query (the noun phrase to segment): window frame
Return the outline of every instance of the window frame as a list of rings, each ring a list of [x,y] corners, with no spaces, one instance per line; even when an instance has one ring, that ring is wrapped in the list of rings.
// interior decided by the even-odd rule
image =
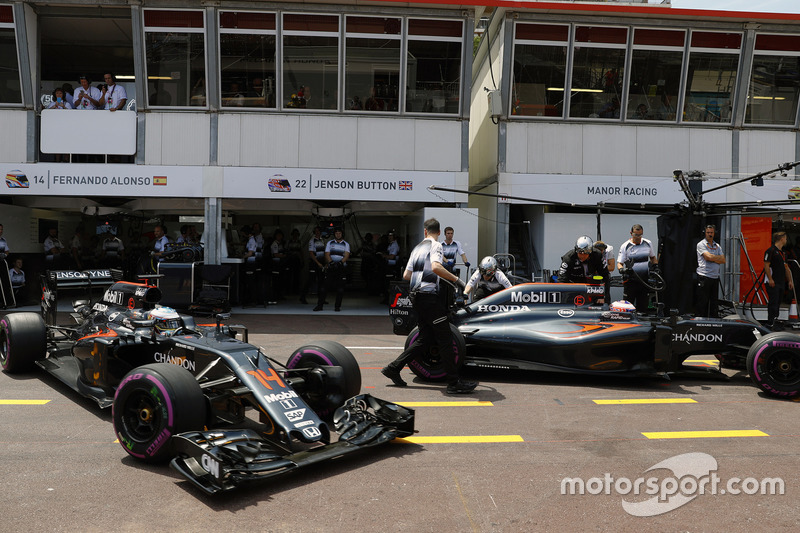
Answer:
[[[571,84],[571,65],[572,43],[574,37],[573,24],[544,21],[526,21],[516,21],[513,29],[511,65],[509,99],[505,108],[509,111],[513,109],[514,97],[514,87],[516,80],[513,75],[514,67],[517,54],[517,45],[532,46],[564,46],[566,52],[564,65],[563,96],[563,102],[561,115],[548,116],[542,115],[508,114],[509,119],[516,120],[552,120],[565,119],[567,106],[568,84]],[[565,41],[517,38],[517,25],[537,25],[556,26],[566,28],[567,32]]]
[[[745,97],[744,114],[742,118],[742,126],[749,128],[772,128],[792,129],[797,128],[800,117],[800,93],[798,91],[796,107],[797,107],[794,119],[794,123],[790,124],[766,123],[757,123],[747,122],[747,110],[749,105],[750,93],[754,68],[757,56],[784,57],[796,57],[800,58],[800,50],[773,50],[769,49],[759,50],[757,47],[758,38],[760,35],[781,37],[793,37],[800,40],[800,33],[791,34],[775,32],[754,32],[754,42],[753,51],[750,61],[750,71],[747,77],[747,93]]]
[[[217,45],[219,69],[217,83],[219,109],[227,111],[245,110],[267,112],[281,110],[278,102],[282,100],[280,86],[282,82],[281,53],[281,36],[280,32],[282,19],[281,14],[277,11],[239,10],[227,9],[217,9],[215,20],[217,27]],[[222,60],[222,34],[229,35],[233,34],[246,35],[275,35],[275,107],[244,106],[242,107],[224,106],[223,90],[222,85],[223,81]],[[224,13],[251,13],[263,15],[270,14],[274,16],[275,29],[222,28],[221,18]]]
[[[587,121],[601,123],[621,123],[625,114],[625,108],[627,101],[627,81],[629,77],[629,71],[628,66],[630,59],[629,51],[634,27],[629,25],[603,24],[593,24],[589,22],[573,23],[570,35],[569,66],[568,85],[569,96],[565,103],[564,115],[567,121]],[[621,89],[619,97],[620,105],[619,117],[571,117],[573,85],[575,66],[575,52],[578,45],[583,48],[622,50],[624,54],[622,64],[624,70],[621,81]],[[626,31],[626,43],[584,42],[577,42],[577,35],[578,29],[583,27],[594,28],[610,28],[622,29]]]
[[[736,117],[737,86],[741,78],[744,57],[743,50],[747,34],[743,31],[688,28],[686,54],[684,60],[685,64],[682,75],[683,92],[681,98],[678,124],[689,124],[696,127],[703,126],[730,127],[735,123]],[[687,102],[689,98],[690,84],[688,73],[691,63],[692,52],[709,53],[724,55],[734,55],[738,56],[736,75],[732,90],[730,119],[726,122],[710,122],[689,120],[685,118]],[[739,47],[735,49],[693,46],[692,39],[695,33],[735,34],[740,37]]]
[[[193,111],[205,109],[209,109],[208,86],[209,58],[209,52],[207,44],[207,29],[205,11],[201,9],[171,8],[152,8],[146,7],[142,9],[142,31],[144,48],[143,53],[144,62],[143,67],[145,77],[144,86],[145,98],[148,103],[147,108],[156,110],[185,111]],[[204,52],[204,70],[206,101],[204,106],[179,106],[175,105],[165,106],[160,105],[154,106],[149,105],[150,94],[149,87],[148,61],[147,54],[147,33],[170,33],[179,33],[200,34],[203,36]],[[145,13],[155,11],[170,11],[193,12],[200,13],[203,23],[201,28],[149,26],[145,24]]]
[[[395,116],[405,112],[405,98],[406,90],[405,86],[406,72],[404,68],[404,59],[407,49],[407,17],[400,16],[355,14],[345,13],[343,19],[342,31],[343,35],[342,50],[342,63],[341,92],[342,98],[338,105],[344,112],[356,114],[373,115],[387,114]],[[365,109],[357,110],[349,109],[346,104],[348,100],[347,89],[347,64],[348,38],[361,39],[383,39],[399,41],[398,58],[397,66],[399,82],[397,100],[397,110],[393,111],[385,110],[374,111]],[[347,32],[347,18],[397,19],[400,24],[400,32],[394,35],[388,34],[353,32]],[[375,70],[373,67],[373,75]]]
[[[281,83],[276,98],[276,110],[285,113],[341,113],[343,98],[341,94],[343,86],[343,36],[344,32],[343,23],[344,13],[283,11],[279,13],[279,18],[276,22],[280,39],[277,43],[276,52],[278,56]],[[288,97],[284,92],[283,81],[285,77],[285,39],[288,36],[317,37],[337,37],[337,52],[336,87],[340,95],[336,100],[336,108],[332,109],[316,108],[296,108],[287,106]],[[338,28],[336,32],[330,31],[315,31],[289,30],[285,29],[285,17],[290,16],[299,16],[315,16],[336,17],[338,21]],[[279,100],[281,105],[277,104]]]
[[[17,109],[25,107],[25,91],[23,90],[22,77],[22,65],[19,46],[19,36],[16,27],[16,19],[13,5],[5,4],[0,4],[0,7],[6,7],[10,9],[12,20],[11,22],[0,22],[0,29],[11,29],[13,33],[14,45],[16,58],[17,74],[17,78],[20,96],[20,103],[8,102],[0,102],[0,108],[12,109],[16,108]]]
[[[681,52],[681,65],[679,73],[675,106],[675,120],[659,120],[628,118],[628,106],[630,102],[630,80],[625,87],[626,98],[624,106],[625,117],[624,121],[639,124],[664,125],[673,125],[680,121],[684,91],[684,86],[688,63],[688,48],[690,36],[689,28],[640,26],[631,26],[630,43],[630,54],[628,60],[626,77],[629,81],[633,74],[632,70],[635,51],[654,51]],[[683,33],[683,45],[664,45],[636,44],[636,30],[641,30],[679,32]]]
[[[425,18],[421,15],[407,15],[402,17],[404,22],[403,31],[403,42],[401,46],[402,53],[401,62],[403,86],[402,91],[404,95],[402,101],[402,114],[417,117],[458,117],[462,115],[465,103],[464,102],[463,85],[465,69],[465,51],[469,43],[465,42],[466,20],[447,17],[431,17]],[[458,110],[452,113],[442,112],[407,111],[408,94],[407,89],[408,81],[408,55],[409,45],[411,41],[420,42],[455,42],[461,46],[461,52],[459,56],[459,75],[457,80],[458,86],[456,93],[459,97]],[[409,29],[411,20],[424,20],[450,22],[458,22],[461,26],[461,36],[427,35],[411,35]],[[471,49],[468,57],[472,58]]]

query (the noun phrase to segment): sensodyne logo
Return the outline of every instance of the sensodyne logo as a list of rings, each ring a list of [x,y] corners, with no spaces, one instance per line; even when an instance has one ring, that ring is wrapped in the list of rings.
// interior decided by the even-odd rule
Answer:
[[[522,292],[513,292],[511,295],[511,303],[561,303],[561,292],[555,292],[539,291],[537,292],[524,293]]]
[[[559,309],[558,311],[558,315],[565,318],[572,317],[574,314],[574,310],[568,309]]]

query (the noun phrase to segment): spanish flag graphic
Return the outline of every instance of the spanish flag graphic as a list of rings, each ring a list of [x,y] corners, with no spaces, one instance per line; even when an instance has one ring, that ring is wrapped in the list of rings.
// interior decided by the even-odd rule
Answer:
[[[166,186],[167,184],[167,177],[165,176],[154,176],[153,179],[153,185],[160,186]]]

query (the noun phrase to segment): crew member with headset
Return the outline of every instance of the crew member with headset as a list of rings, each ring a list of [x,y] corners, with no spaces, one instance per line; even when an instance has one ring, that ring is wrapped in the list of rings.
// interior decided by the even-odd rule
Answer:
[[[480,261],[478,270],[475,271],[467,283],[464,293],[465,301],[474,289],[474,296],[473,301],[477,301],[489,295],[504,289],[511,287],[511,283],[502,271],[498,269],[497,262],[494,257],[487,256]]]
[[[649,277],[650,264],[657,270],[658,260],[652,243],[649,239],[643,238],[643,226],[634,223],[630,232],[631,238],[621,245],[617,259],[619,269],[623,276],[623,298],[636,306],[636,312],[643,313],[647,312],[649,304],[649,290],[646,284]],[[631,272],[626,269],[629,264]]]
[[[561,257],[562,262],[558,274],[557,281],[563,283],[596,283],[593,279],[594,276],[600,276],[605,284],[609,276],[609,271],[603,259],[603,254],[593,246],[593,240],[587,236],[582,236],[577,239],[575,246]]]
[[[447,271],[443,265],[444,260],[441,243],[438,242],[440,227],[438,220],[432,218],[425,221],[423,226],[425,239],[413,249],[403,274],[403,279],[409,282],[413,308],[418,316],[419,334],[412,344],[391,363],[381,370],[382,374],[391,380],[395,386],[402,387],[407,385],[400,373],[407,363],[418,357],[422,356],[435,344],[438,348],[448,383],[446,390],[446,394],[467,394],[472,392],[479,383],[460,379],[458,375],[451,330],[447,311],[438,294],[440,277],[458,284],[460,288],[464,288],[463,282],[454,274]]]
[[[325,249],[326,271],[326,282],[323,289],[319,291],[317,306],[312,311],[322,311],[326,295],[328,291],[336,291],[335,311],[341,311],[341,307],[347,275],[346,267],[350,254],[350,248],[349,243],[343,239],[343,230],[337,226],[334,231],[334,239],[328,242]]]

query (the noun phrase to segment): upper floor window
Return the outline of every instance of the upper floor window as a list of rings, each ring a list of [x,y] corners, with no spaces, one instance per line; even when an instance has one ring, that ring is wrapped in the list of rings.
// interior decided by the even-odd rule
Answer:
[[[732,110],[739,64],[742,35],[738,33],[732,33],[701,31],[692,31],[687,74],[686,91],[683,110],[683,122],[705,122],[730,123],[732,119]]]
[[[462,65],[463,20],[419,19],[410,18],[408,22],[408,36],[406,64],[406,85],[405,111],[416,113],[435,113],[458,114],[460,105],[460,85]]]
[[[13,10],[11,6],[0,5],[0,104],[22,104],[20,73],[14,24]]]
[[[204,11],[146,9],[144,14],[146,67],[148,103],[153,107],[180,107],[193,105],[206,106],[206,65],[204,31]]]
[[[339,25],[340,17],[336,15],[283,14],[283,97],[282,108],[326,109],[333,110],[338,108],[339,70]]]
[[[575,31],[571,89],[570,98],[569,116],[619,120],[621,115],[622,87],[624,76],[628,28],[576,26]]]
[[[519,23],[515,27],[511,115],[562,117],[565,97],[569,32],[569,27],[565,25],[527,24]]]
[[[686,32],[681,30],[648,29],[636,28],[634,31],[630,78],[626,116],[630,120],[654,120],[676,122],[677,114]]]
[[[272,13],[240,12],[222,11],[219,16],[220,35],[221,107],[276,108],[276,15]]]
[[[402,24],[399,18],[347,16],[345,20],[346,35],[345,54],[345,109],[360,111],[374,111],[395,112],[399,111]]]
[[[749,124],[765,124],[794,125],[796,121],[800,88],[800,36],[794,35],[757,34],[755,44],[755,49],[747,99],[745,122]]]

